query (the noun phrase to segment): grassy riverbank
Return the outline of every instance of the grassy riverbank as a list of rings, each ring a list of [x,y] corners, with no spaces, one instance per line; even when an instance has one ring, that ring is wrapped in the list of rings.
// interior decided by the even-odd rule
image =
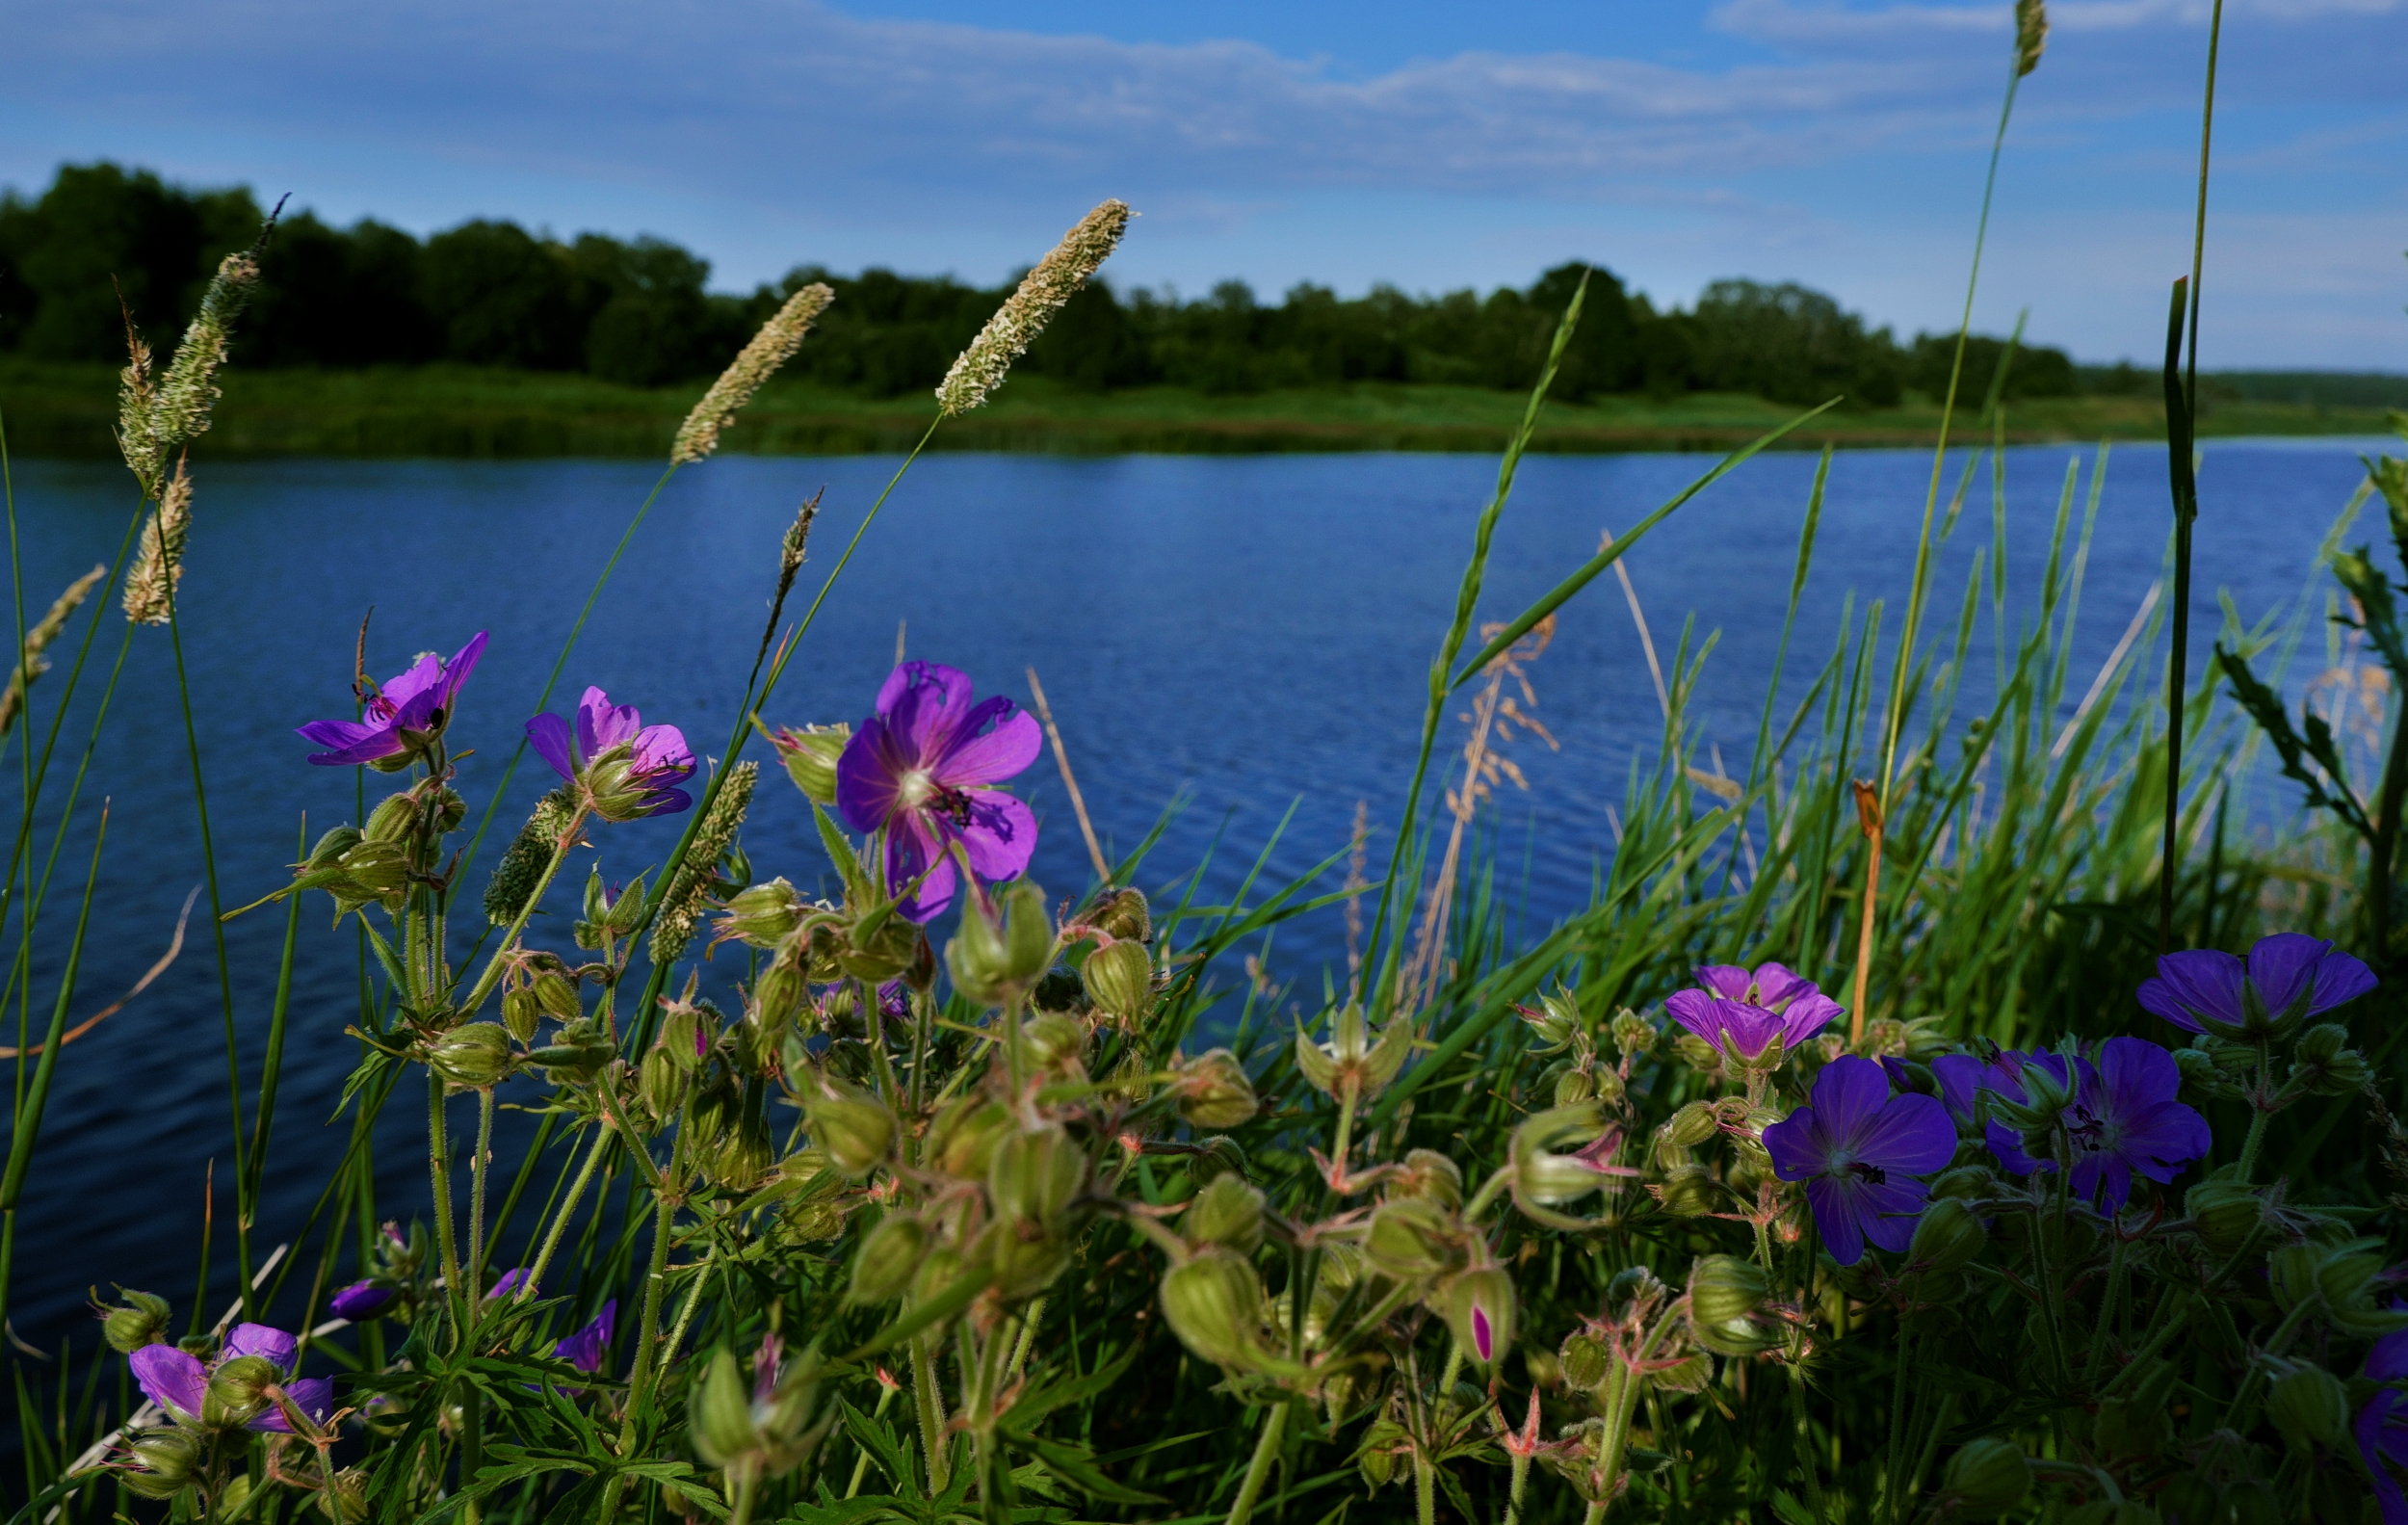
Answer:
[[[344,372],[302,370],[230,372],[206,450],[215,457],[280,455],[502,457],[659,455],[697,391],[690,385],[654,389],[621,386],[574,374],[440,367]],[[1496,451],[1519,417],[1523,398],[1481,388],[1377,383],[1217,397],[1167,386],[1090,394],[1030,377],[1014,381],[987,408],[957,420],[939,436],[938,448],[1090,454],[1379,450]],[[1631,395],[1548,405],[1533,448],[1564,453],[1731,448],[1792,415],[1793,408],[1740,395],[1692,392],[1661,402]],[[933,411],[924,395],[874,399],[802,381],[769,384],[728,437],[729,448],[763,453],[844,454],[907,449]],[[108,368],[0,359],[0,412],[12,450],[30,457],[112,455],[116,375]],[[2025,401],[2009,408],[2006,433],[2012,441],[2162,438],[2161,408],[2152,397],[2088,397]],[[2203,408],[2203,435],[2373,434],[2384,430],[2384,409],[2225,400]],[[1912,392],[1899,408],[1834,411],[1788,438],[1795,448],[1924,444],[1938,423],[1938,408]]]

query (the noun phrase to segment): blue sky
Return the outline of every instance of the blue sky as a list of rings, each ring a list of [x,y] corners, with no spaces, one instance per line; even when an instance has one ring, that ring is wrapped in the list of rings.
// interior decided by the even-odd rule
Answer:
[[[340,221],[371,213],[424,232],[474,216],[675,238],[713,260],[716,285],[745,286],[804,261],[1002,278],[1102,196],[1120,195],[1143,214],[1111,275],[1193,293],[1233,275],[1270,294],[1307,278],[1355,293],[1381,279],[1417,291],[1524,282],[1545,265],[1584,256],[1668,303],[1720,276],[1804,279],[1903,332],[1953,326],[2010,42],[2007,0],[1603,0],[1156,3],[1152,0],[0,0],[10,62],[0,103],[0,184],[39,187],[59,162],[111,156],[198,183],[247,182]],[[2203,363],[2408,369],[2408,0],[2227,0]],[[2166,282],[2187,268],[2206,0],[2067,0],[2011,127],[1976,323],[2001,330],[2028,305],[2032,335],[2087,358],[2146,357],[2160,346]]]

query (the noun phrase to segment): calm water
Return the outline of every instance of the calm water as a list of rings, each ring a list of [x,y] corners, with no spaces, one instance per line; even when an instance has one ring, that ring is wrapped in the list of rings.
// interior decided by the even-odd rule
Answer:
[[[1201,899],[1223,899],[1293,803],[1269,878],[1300,871],[1345,846],[1358,800],[1383,828],[1400,806],[1426,678],[1495,462],[1475,457],[929,459],[913,469],[827,604],[772,709],[777,722],[858,720],[903,642],[1020,699],[1036,667],[1107,846],[1133,844],[1175,796],[1189,802],[1152,860],[1160,882],[1214,853]],[[305,811],[313,831],[353,817],[353,776],[306,766],[294,724],[350,713],[347,687],[359,618],[374,605],[369,666],[380,676],[487,628],[492,642],[453,731],[473,810],[490,795],[567,626],[654,469],[627,462],[299,462],[205,466],[183,595],[189,670],[226,904],[239,905],[281,882]],[[228,1107],[215,969],[198,917],[194,943],[167,979],[66,1052],[21,1219],[12,1311],[16,1331],[41,1346],[92,1337],[78,1309],[86,1287],[117,1281],[190,1298],[208,1158],[220,1167],[219,1302],[226,1295]],[[812,566],[824,573],[894,462],[726,458],[686,472],[666,491],[594,615],[553,707],[595,682],[713,750],[725,739],[761,628],[778,537],[801,496],[827,488]],[[35,987],[44,1015],[101,798],[111,801],[108,844],[75,1017],[116,999],[158,955],[201,867],[167,634],[140,632],[46,912]],[[1528,861],[1527,917],[1540,924],[1582,902],[1633,755],[1653,753],[1661,719],[1629,608],[1610,576],[1570,606],[1532,678],[1561,751],[1517,746],[1531,790],[1506,797],[1509,847]],[[1688,618],[1720,637],[1694,716],[1736,772],[1752,738],[1815,461],[1763,458],[1706,491],[1628,561],[1666,662]],[[2298,596],[2316,542],[2361,476],[2350,442],[2211,445],[2197,554],[2203,656],[2220,586],[2252,617]],[[271,1246],[300,1226],[349,1127],[325,1125],[356,1052],[353,938],[328,932],[321,896],[305,911],[286,1070],[257,1243]],[[1528,461],[1499,536],[1482,615],[1505,618],[1704,467],[1702,458],[1633,456]],[[1791,680],[1794,692],[1830,645],[1843,593],[1899,595],[1909,575],[1928,456],[1861,452],[1837,458]],[[2094,670],[2160,570],[2166,529],[2163,452],[2127,447],[2112,457],[2081,609],[2080,671]],[[117,545],[132,503],[124,473],[97,465],[18,461],[15,482],[27,594],[36,604]],[[2035,586],[2070,450],[2009,453],[2010,596]],[[228,927],[249,1090],[267,1021],[283,917],[271,908]],[[811,881],[821,863],[800,800],[772,772],[746,833],[756,871]],[[1086,858],[1049,756],[1019,781],[1045,823],[1034,875],[1060,897],[1086,883]],[[377,1155],[384,1210],[404,1215],[426,1198],[422,1120],[406,1096]],[[621,879],[658,858],[676,822],[604,829],[605,872]],[[1341,957],[1337,917],[1282,932],[1273,962],[1296,975]],[[1985,489],[1948,557],[1942,602],[1950,613],[1974,542],[1988,540]],[[512,826],[547,779],[522,769],[503,808]],[[91,721],[80,699],[60,748],[69,766]],[[110,658],[121,624],[110,618],[94,660]]]

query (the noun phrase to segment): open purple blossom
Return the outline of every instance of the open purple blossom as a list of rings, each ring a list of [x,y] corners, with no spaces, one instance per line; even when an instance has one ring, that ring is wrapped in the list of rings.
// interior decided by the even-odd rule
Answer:
[[[2135,1174],[2161,1184],[2171,1181],[2185,1165],[2205,1155],[2212,1142],[2208,1125],[2200,1113],[2176,1099],[2183,1081],[2171,1053],[2141,1039],[2116,1037],[2100,1045],[2096,1059],[2077,1057],[2065,1106],[2044,1126],[2020,1131],[1996,1117],[1986,1125],[1990,1146],[2005,1168],[2019,1175],[2057,1170],[2060,1145],[2070,1162],[2069,1185],[2074,1194],[2111,1215],[2125,1206]],[[2064,1057],[2041,1052],[2023,1059],[2026,1065],[2046,1066],[2060,1092],[2069,1088]]]
[[[526,722],[529,742],[563,779],[586,787],[597,814],[614,823],[685,811],[694,803],[690,795],[676,786],[694,774],[697,762],[678,727],[667,724],[644,725],[636,707],[613,705],[605,690],[590,686],[581,698],[573,730],[568,722],[547,712]]]
[[[2380,1507],[2383,1525],[2408,1525],[2408,1496],[2391,1468],[2408,1466],[2408,1396],[2397,1387],[2386,1385],[2379,1390],[2356,1414],[2353,1431]],[[2378,1339],[2365,1360],[2364,1377],[2390,1384],[2408,1377],[2408,1330],[2398,1330]]]
[[[955,898],[957,875],[951,854],[959,845],[975,877],[989,881],[1012,879],[1026,869],[1034,846],[1036,824],[1028,804],[992,786],[1024,771],[1037,756],[1043,741],[1037,722],[1001,696],[974,702],[971,679],[957,669],[912,661],[896,669],[880,689],[874,713],[852,735],[837,761],[836,802],[839,812],[855,831],[882,834],[886,883],[904,918],[923,925],[943,913]]]
[[[226,1362],[249,1355],[264,1359],[279,1373],[281,1391],[312,1423],[323,1426],[334,1409],[331,1379],[289,1380],[298,1360],[298,1340],[291,1333],[246,1322],[227,1332],[216,1360],[208,1363],[175,1346],[158,1342],[141,1347],[128,1357],[132,1373],[144,1394],[174,1421],[189,1425],[201,1425],[211,1374]],[[250,1430],[290,1433],[292,1428],[279,1407],[272,1403],[247,1423]]]
[[[2208,1032],[2227,1039],[2252,1039],[2313,1017],[2372,989],[2377,980],[2360,960],[2335,949],[2332,942],[2299,933],[2277,933],[2258,940],[2245,960],[2220,950],[2197,949],[2160,957],[2157,976],[2141,983],[2136,995],[2143,1009],[2193,1033]]]
[[[2029,1058],[2019,1051],[1992,1048],[1988,1060],[1965,1053],[1937,1056],[1929,1064],[1941,1099],[1962,1133],[1977,1134],[1980,1113],[1977,1103],[1980,1092],[1989,1091],[2020,1103],[2026,1095],[2019,1074]]]
[[[335,1317],[353,1323],[359,1323],[377,1317],[399,1295],[396,1289],[363,1280],[346,1287],[335,1293],[330,1301],[330,1309]]]
[[[1741,966],[1704,966],[1695,971],[1701,988],[1684,989],[1666,998],[1665,1011],[1687,1030],[1744,1063],[1767,1056],[1772,1039],[1779,1037],[1786,1054],[1825,1027],[1845,1010],[1813,984],[1776,962],[1766,962],[1751,971]]]
[[[486,644],[487,635],[481,631],[446,663],[432,652],[421,655],[409,670],[379,688],[364,685],[362,718],[358,721],[315,721],[298,727],[298,734],[328,750],[309,755],[308,762],[321,766],[371,765],[384,772],[397,771],[431,750],[452,719],[456,696],[471,675]]]
[[[1763,1130],[1763,1141],[1780,1179],[1804,1182],[1809,1204],[1826,1249],[1840,1266],[1856,1264],[1868,1243],[1890,1251],[1908,1248],[1928,1189],[1914,1177],[1938,1170],[1950,1164],[1957,1141],[1942,1102],[1922,1094],[1894,1094],[1886,1072],[1873,1061],[1845,1055],[1828,1064],[1816,1078],[1809,1105]]]
[[[557,1343],[554,1352],[556,1357],[589,1375],[599,1373],[605,1365],[615,1326],[615,1299],[606,1302],[595,1318],[584,1327]]]

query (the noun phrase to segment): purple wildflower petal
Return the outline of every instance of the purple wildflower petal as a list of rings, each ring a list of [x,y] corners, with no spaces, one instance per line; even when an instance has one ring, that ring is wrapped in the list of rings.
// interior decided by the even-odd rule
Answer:
[[[363,1281],[339,1290],[330,1301],[330,1309],[335,1317],[353,1323],[358,1323],[374,1317],[398,1295],[396,1290]]]
[[[594,1320],[555,1345],[555,1356],[589,1374],[598,1374],[606,1362],[615,1322],[615,1299],[606,1303]]]
[[[1667,1014],[1691,1034],[1710,1042],[1714,1042],[1720,1026],[1716,1012],[1719,1001],[1706,990],[1684,988],[1666,997],[1663,1004]],[[1699,974],[1702,983],[1710,971],[1700,969]]]
[[[864,833],[879,830],[894,812],[900,797],[900,781],[912,764],[893,739],[884,722],[875,717],[865,721],[840,752],[837,767],[836,810],[850,828]]]
[[[504,1274],[486,1295],[487,1300],[507,1297],[519,1291],[529,1283],[530,1272],[527,1267],[515,1267]]]
[[[957,833],[966,850],[972,871],[984,880],[1003,881],[1017,877],[1030,863],[1036,837],[1036,821],[1029,805],[1018,798],[993,790],[981,789],[970,794],[969,821]]]
[[[1007,699],[995,698],[986,704],[1002,706],[1003,716],[984,735],[970,735],[966,726],[933,771],[940,783],[964,788],[995,783],[1017,776],[1036,760],[1043,747],[1042,729],[1033,716],[1017,710]]]
[[[2021,1149],[2022,1135],[1993,1118],[1985,1124],[1985,1141],[2003,1168],[2020,1176],[2028,1175],[2037,1170],[2054,1170],[2053,1162],[2034,1160]]]
[[[2204,1032],[2195,1014],[2202,1012],[2221,1022],[2238,1026],[2242,1016],[2241,986],[2247,972],[2241,960],[2218,950],[2191,950],[2159,957],[2157,977],[2143,982],[2137,992],[2139,1003],[2146,1010],[2190,1032]]]
[[[1819,1175],[1806,1184],[1806,1196],[1824,1248],[1838,1265],[1852,1266],[1862,1258],[1865,1246],[1864,1224],[1859,1216],[1855,1197],[1845,1179]]]
[[[220,1359],[225,1360],[253,1355],[266,1358],[282,1373],[291,1374],[298,1361],[298,1340],[293,1334],[262,1325],[244,1322],[235,1326],[224,1339]]]
[[[1973,1122],[1983,1068],[1982,1063],[1969,1054],[1949,1054],[1933,1058],[1929,1066],[1939,1087],[1941,1099],[1961,1128]]]
[[[2408,1328],[2391,1332],[2377,1339],[2364,1361],[2364,1375],[2379,1382],[2408,1378]],[[2391,1306],[2395,1311],[2403,1305],[2395,1299]]]
[[[972,704],[973,685],[967,673],[945,665],[914,661],[900,665],[882,684],[875,704],[877,715],[890,724],[914,752],[924,756],[941,749]]]
[[[578,768],[569,725],[562,718],[547,712],[530,719],[524,726],[529,742],[543,759],[565,780],[573,780]]]
[[[1955,1133],[1943,1104],[1934,1097],[1912,1092],[1891,1097],[1875,1116],[1854,1131],[1853,1147],[1859,1155],[1877,1162],[1886,1172],[1919,1175],[1945,1169],[1954,1154]]]
[[[1757,991],[1756,1005],[1786,1014],[1785,1007],[1793,999],[1805,994],[1819,994],[1818,986],[1778,962],[1767,961],[1757,966],[1749,980]]]
[[[2353,956],[2335,950],[2331,942],[2298,933],[2277,933],[2259,940],[2247,958],[2248,976],[2270,1013],[2281,1014],[2314,985],[2308,1014],[2319,1013],[2372,989],[2377,982],[2367,966]]]
[[[454,698],[474,669],[485,646],[486,635],[481,631],[447,664],[430,652],[368,697],[361,722],[317,721],[298,728],[302,737],[329,749],[309,757],[314,766],[346,766],[380,760],[419,745],[404,736],[405,731],[422,739],[440,732],[448,723]]]
[[[943,914],[955,897],[957,873],[950,855],[938,856],[942,845],[928,836],[926,825],[915,813],[898,817],[895,828],[887,832],[889,891],[898,896],[898,912],[920,926]],[[916,891],[906,896],[904,891],[926,869],[927,873]]]
[[[1862,1130],[1871,1125],[1892,1096],[1889,1079],[1876,1063],[1855,1056],[1844,1056],[1828,1065],[1817,1075],[1812,1091],[1812,1109],[1822,1127],[1834,1141],[1856,1138]]]
[[[330,1377],[296,1380],[284,1385],[285,1396],[316,1426],[323,1429],[334,1410],[333,1384]],[[280,1407],[273,1404],[249,1423],[248,1428],[259,1432],[292,1433],[292,1429]]]
[[[313,722],[296,729],[299,735],[329,750],[311,754],[307,760],[316,766],[350,766],[388,756],[402,749],[405,744],[391,727],[349,722]]]
[[[132,1373],[144,1394],[166,1411],[194,1420],[199,1419],[207,1384],[207,1372],[197,1358],[171,1345],[156,1343],[140,1348],[128,1357]]]
[[[1700,967],[1694,972],[1698,984],[1715,995],[1734,1002],[1743,1002],[1752,978],[1749,969],[1736,965],[1709,965]]]
[[[576,721],[577,740],[583,756],[589,760],[624,742],[633,741],[641,729],[641,715],[634,706],[613,706],[606,692],[597,686],[589,686],[581,698]]]
[[[476,668],[487,644],[487,632],[479,632],[458,650],[445,667],[443,706],[448,711],[457,696]]]
[[[2359,1411],[2353,1426],[2354,1434],[2371,1480],[2384,1525],[2408,1525],[2408,1497],[2384,1462],[2393,1450],[2389,1442],[2396,1429],[2394,1416],[2402,1400],[2395,1390],[2380,1391]]]
[[[1816,1115],[1810,1107],[1800,1109],[1788,1117],[1766,1126],[1762,1133],[1762,1141],[1771,1159],[1778,1178],[1788,1181],[1804,1180],[1819,1169],[1826,1151],[1823,1141],[1816,1137]]]
[[[1784,997],[1788,1004],[1781,1013],[1787,1045],[1793,1048],[1819,1033],[1845,1010],[1841,1005],[1809,985],[1802,994],[1793,992],[1794,999]],[[1769,1008],[1773,1003],[1767,1001],[1764,1004]]]

